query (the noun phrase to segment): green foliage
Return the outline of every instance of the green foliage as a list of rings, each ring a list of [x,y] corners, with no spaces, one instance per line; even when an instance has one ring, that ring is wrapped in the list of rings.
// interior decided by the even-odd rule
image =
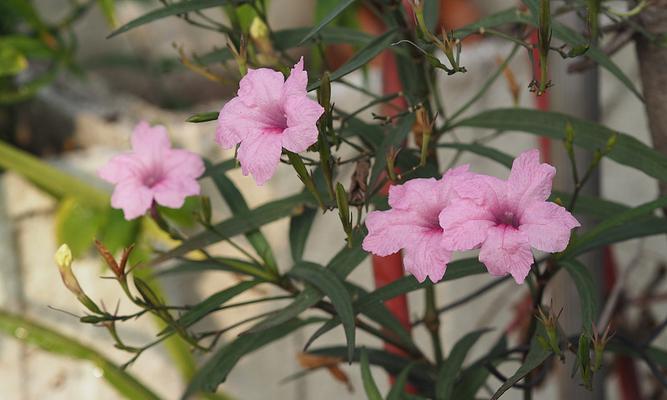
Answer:
[[[157,395],[137,379],[96,351],[72,338],[66,336],[46,327],[19,316],[8,313],[0,310],[0,331],[9,336],[38,347],[53,354],[90,362],[102,370],[104,379],[124,398],[135,400],[160,400]]]

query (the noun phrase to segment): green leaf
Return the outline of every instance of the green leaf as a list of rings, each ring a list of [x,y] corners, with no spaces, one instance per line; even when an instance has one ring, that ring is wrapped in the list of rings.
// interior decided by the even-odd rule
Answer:
[[[97,237],[107,248],[112,254],[116,254],[120,250],[129,246],[137,242],[140,233],[141,219],[136,219],[129,221],[125,220],[122,210],[108,208],[105,219],[97,233]]]
[[[317,208],[304,207],[302,212],[292,217],[290,221],[289,234],[291,256],[294,262],[297,262],[302,260],[308,237],[317,213]]]
[[[202,319],[222,305],[233,298],[258,285],[262,281],[252,280],[250,281],[244,281],[228,288],[220,291],[210,296],[201,302],[191,308],[178,318],[175,323],[178,327],[186,328],[194,324]],[[174,326],[169,326],[159,333],[158,336],[170,334],[174,332]]]
[[[460,127],[468,127],[487,128],[506,131],[520,131],[561,140],[565,138],[565,125],[570,122],[575,132],[574,144],[589,150],[604,149],[607,141],[616,131],[599,124],[559,113],[525,109],[499,109],[483,112],[454,124]],[[629,135],[624,133],[618,133],[617,141],[608,157],[621,164],[636,168],[653,177],[667,182],[667,157]]]
[[[11,337],[38,347],[53,354],[90,362],[102,370],[104,379],[122,396],[129,399],[144,400],[159,400],[158,396],[141,382],[102,355],[91,348],[80,343],[76,340],[44,326],[19,316],[0,310],[0,331]]]
[[[508,24],[516,24],[520,23],[527,24],[532,22],[529,16],[519,10],[515,7],[513,7],[482,18],[474,22],[454,31],[454,37],[458,39],[462,39],[472,34],[480,33],[480,29],[486,29],[498,27],[498,26]]]
[[[218,174],[223,174],[229,171],[238,167],[238,163],[235,159],[231,159],[220,162],[216,164],[208,165],[202,178],[205,177],[209,177],[214,176]]]
[[[357,45],[366,45],[374,39],[374,36],[358,30],[347,27],[327,26],[319,32],[317,36],[310,39],[316,41],[326,44],[340,44],[338,43]],[[301,40],[311,28],[297,28],[293,29],[287,29],[275,32],[274,37],[274,44],[280,49],[285,50],[302,45]]]
[[[183,273],[217,271],[233,272],[237,273],[246,271],[247,274],[255,276],[252,272],[260,267],[249,261],[239,259],[222,257],[217,257],[212,260],[184,260],[171,267],[157,272],[158,275],[165,275]]]
[[[285,322],[296,317],[304,311],[318,303],[324,296],[320,291],[313,287],[307,286],[302,292],[297,295],[293,302],[284,308],[252,327],[248,332],[256,332],[264,330]],[[356,236],[355,246],[351,249],[345,245],[328,264],[327,269],[332,271],[339,279],[344,280],[351,271],[363,261],[367,257],[367,253],[361,248],[360,238]]]
[[[411,363],[403,369],[400,373],[396,378],[395,382],[387,395],[386,400],[401,400],[404,394],[405,390],[405,386],[407,382],[407,379],[411,371],[415,367],[415,363]]]
[[[532,371],[537,368],[550,357],[552,353],[544,348],[537,340],[538,336],[547,337],[543,327],[540,324],[535,334],[531,340],[529,351],[522,365],[518,369],[495,393],[490,400],[498,400],[507,390],[526,376]]]
[[[443,363],[438,373],[438,379],[436,385],[436,400],[445,400],[454,399],[452,396],[454,388],[454,384],[469,351],[483,334],[490,330],[484,329],[468,333],[455,344],[446,360]]]
[[[218,191],[234,215],[247,214],[250,210],[244,198],[241,193],[230,179],[223,173],[217,173],[210,175]],[[245,237],[270,270],[277,272],[277,263],[273,254],[272,250],[268,241],[258,228],[245,233]],[[207,163],[209,167],[211,163]]]
[[[330,74],[330,81],[332,82],[337,80],[365,65],[384,50],[389,47],[394,39],[396,32],[395,30],[390,30],[379,36],[362,48],[343,65],[335,71]],[[317,89],[321,84],[321,80],[316,81],[316,82],[309,84],[307,90],[310,91]]]
[[[651,218],[649,219],[643,219],[643,221],[629,222],[621,226],[615,227],[596,237],[593,237],[584,244],[580,246],[575,243],[577,254],[582,254],[592,249],[628,240],[644,237],[667,233],[667,221],[663,218]]]
[[[362,310],[366,307],[375,303],[388,300],[400,295],[414,291],[433,284],[428,281],[419,283],[413,276],[409,275],[392,282],[360,298],[356,303],[357,308]],[[449,263],[444,278],[439,282],[444,282],[486,272],[486,268],[475,258],[468,258]]]
[[[397,319],[387,308],[383,302],[378,302],[365,307],[361,312],[356,303],[352,303],[356,314],[361,313],[377,323],[409,347],[416,348],[410,334]],[[334,317],[326,322],[309,338],[304,346],[304,352],[319,337],[338,326],[341,322],[338,317]],[[359,298],[369,294],[364,289],[349,282],[345,282],[348,289],[353,295],[353,298]]]
[[[370,370],[368,358],[368,354],[366,348],[362,348],[361,351],[360,361],[361,373],[364,389],[368,400],[383,400],[375,381]]]
[[[332,21],[343,12],[357,0],[341,0],[339,4],[324,18],[303,37],[299,43],[299,45],[304,43],[313,37],[318,33]]]
[[[384,350],[369,348],[364,348],[368,356],[369,365],[374,365],[382,367],[391,375],[397,375],[412,363],[414,365],[409,374],[409,380],[417,389],[427,393],[432,390],[435,380],[435,372],[430,366],[423,362],[417,362],[399,355]],[[348,361],[360,361],[361,355],[361,349],[356,349],[352,360],[347,358],[347,348],[344,346],[334,346],[315,349],[308,352],[309,354],[338,357]]]
[[[26,57],[30,59],[50,60],[54,58],[54,51],[47,46],[39,39],[27,36],[17,35],[6,35],[1,37],[0,38],[0,49],[7,47],[12,48],[24,55]]]
[[[243,356],[279,339],[308,324],[316,322],[320,319],[313,318],[303,320],[293,319],[285,322],[276,326],[272,329],[258,332],[243,334],[217,351],[195,374],[189,384],[181,399],[187,399],[191,395],[203,391],[210,392],[214,392],[220,383],[224,382],[231,370]]]
[[[91,246],[99,229],[105,221],[105,215],[101,211],[83,205],[73,198],[66,198],[59,203],[55,218],[55,222],[56,240],[58,244],[67,243],[71,250],[74,257],[77,258],[84,254]]]
[[[175,248],[159,256],[147,264],[153,266],[170,259],[182,256],[192,251],[205,247],[209,245],[240,234],[244,234],[257,229],[264,225],[282,218],[293,214],[298,207],[311,200],[311,196],[301,193],[262,205],[246,213],[242,213],[234,216],[213,226],[214,232],[208,231],[202,232],[193,236]]]
[[[583,331],[590,336],[593,334],[592,327],[597,318],[599,305],[598,304],[595,285],[592,277],[586,266],[576,260],[569,260],[561,263],[574,282],[578,292],[580,300],[582,324]]]
[[[17,75],[28,67],[28,61],[22,53],[12,46],[8,45],[4,42],[0,41],[0,77]]]
[[[217,120],[219,114],[220,113],[216,111],[214,112],[204,112],[196,114],[193,115],[186,119],[186,122],[197,123],[207,122]]]
[[[183,0],[185,1],[176,2],[154,10],[125,24],[108,35],[107,38],[110,38],[138,27],[157,20],[171,16],[181,15],[190,12],[202,10],[215,7],[222,6],[228,3],[228,0]],[[247,2],[245,0],[234,0],[233,3],[238,4]]]
[[[493,148],[474,143],[439,143],[437,147],[450,148],[470,152],[492,160],[508,168],[511,168],[513,161],[513,157]]]
[[[0,167],[13,171],[23,176],[50,194],[59,199],[68,197],[76,199],[83,204],[98,209],[106,210],[109,205],[109,195],[102,190],[96,188],[42,161],[37,158],[0,140]]]
[[[552,21],[551,26],[553,36],[561,40],[569,45],[574,49],[578,49],[588,45],[588,50],[585,55],[596,62],[611,73],[641,100],[643,101],[643,98],[632,82],[614,62],[598,47],[591,43],[582,35],[568,27],[556,21]],[[537,17],[539,10],[538,0],[523,0],[531,11],[533,17],[528,19],[528,23],[537,26]]]
[[[117,22],[115,10],[115,0],[97,0],[99,6],[109,26],[113,28],[117,25]]]
[[[372,188],[376,187],[379,176],[385,169],[387,165],[387,160],[386,156],[391,147],[398,148],[410,133],[415,122],[415,114],[409,114],[401,119],[397,126],[394,127],[385,137],[377,151],[374,163],[371,172],[369,183],[369,187]]]
[[[503,355],[507,349],[507,337],[503,334],[490,351],[480,359],[475,361],[471,365],[461,372],[461,375],[455,386],[452,398],[459,400],[472,400],[476,399],[475,395],[486,382],[490,374],[486,364],[490,362],[492,365],[497,366],[501,361],[497,355]]]
[[[642,221],[636,220],[651,214],[655,209],[667,207],[667,196],[663,196],[655,200],[617,214],[606,219],[589,231],[582,235],[563,252],[559,257],[566,258],[580,254],[593,248],[598,246],[602,243],[607,243],[606,235],[611,235],[617,241],[619,231],[618,228],[627,230],[629,224],[635,227],[646,225],[651,228],[650,233],[654,229],[658,229],[658,233],[667,229],[667,224],[663,218],[654,218]],[[631,238],[631,236],[625,236],[625,239]]]
[[[354,352],[355,344],[355,316],[350,295],[343,284],[335,274],[330,270],[316,264],[307,262],[300,262],[293,267],[288,273],[288,275],[298,278],[314,286],[326,295],[331,301],[343,325],[348,347],[348,354],[351,359]]]

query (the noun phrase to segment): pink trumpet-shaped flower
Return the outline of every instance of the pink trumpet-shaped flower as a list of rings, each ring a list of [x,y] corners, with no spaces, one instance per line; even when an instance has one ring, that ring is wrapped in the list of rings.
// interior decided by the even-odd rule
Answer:
[[[450,200],[456,197],[456,186],[462,184],[474,174],[467,172],[468,165],[449,170],[441,180],[432,178],[426,179],[422,178],[409,180],[405,184],[390,187],[388,199],[391,209],[384,211],[374,211],[368,214],[365,223],[369,231],[362,244],[363,249],[379,256],[386,256],[404,249],[404,268],[422,283],[428,276],[433,283],[442,279],[452,252],[442,245],[443,232],[438,219],[441,210],[449,204]]]
[[[468,250],[481,246],[479,258],[492,275],[512,274],[517,283],[522,283],[530,270],[533,260],[532,247],[545,252],[558,252],[564,250],[569,242],[571,229],[580,226],[579,222],[564,208],[554,203],[546,201],[550,194],[555,168],[547,164],[540,164],[538,150],[531,150],[523,153],[514,160],[509,178],[505,181],[492,177],[478,175],[471,184],[463,186],[460,191],[461,198],[443,210],[439,217],[440,224],[446,233],[441,244],[449,250]]]
[[[98,175],[103,179],[115,185],[111,200],[112,207],[122,209],[127,220],[133,219],[145,214],[154,201],[161,205],[172,208],[181,208],[187,196],[200,194],[200,187],[196,179],[203,174],[205,168],[202,159],[194,153],[184,150],[171,148],[171,144],[165,128],[159,125],[152,127],[147,122],[140,122],[134,129],[131,140],[132,152],[117,155],[98,171]]]
[[[280,72],[265,68],[251,70],[241,79],[237,96],[224,105],[219,114],[216,141],[222,148],[229,149],[240,143],[237,155],[244,175],[252,174],[257,184],[262,185],[272,177],[279,163],[282,148],[296,153],[304,151],[317,141],[318,132],[316,123],[324,110],[318,103],[307,97],[307,73],[303,68],[303,57],[291,70],[290,76],[285,80]]]

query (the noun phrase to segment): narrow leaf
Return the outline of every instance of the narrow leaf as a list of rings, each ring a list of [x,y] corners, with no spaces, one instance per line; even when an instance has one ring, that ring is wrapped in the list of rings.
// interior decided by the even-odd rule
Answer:
[[[565,138],[565,126],[569,122],[576,133],[574,144],[589,150],[605,148],[608,139],[617,132],[599,124],[559,113],[525,109],[516,109],[497,109],[480,113],[456,124],[458,126],[485,128],[508,131],[519,131],[560,140]],[[608,156],[617,162],[640,170],[651,176],[667,182],[667,156],[653,149],[630,135],[623,133],[618,133],[616,144]]]
[[[304,193],[294,195],[262,205],[246,213],[242,213],[234,216],[226,220],[214,225],[214,232],[206,231],[193,236],[175,248],[163,254],[148,263],[150,267],[161,263],[167,260],[185,255],[191,251],[205,247],[209,245],[237,235],[246,233],[259,228],[264,225],[290,215],[294,213],[297,208],[309,201],[311,197]]]
[[[291,256],[294,262],[302,260],[308,237],[317,213],[317,208],[304,207],[302,212],[292,217],[290,221],[289,234]]]
[[[202,391],[209,392],[214,392],[220,383],[224,382],[231,370],[243,356],[279,339],[308,324],[318,321],[318,319],[312,318],[303,320],[294,319],[278,325],[274,329],[258,332],[245,334],[240,336],[220,349],[196,372],[182,397],[183,400],[187,399],[191,395]]]
[[[218,292],[210,296],[187,311],[174,323],[181,328],[186,328],[192,325],[208,315],[226,302],[252,288],[262,282],[254,280],[252,281],[244,281],[233,286]],[[170,326],[159,333],[158,336],[169,334],[174,332],[174,328]]]
[[[394,39],[396,31],[390,30],[379,36],[362,48],[343,65],[335,71],[330,74],[330,81],[332,82],[337,80],[365,65],[384,50],[389,47]],[[317,89],[320,85],[322,81],[318,80],[316,82],[309,84],[307,90],[310,91]]]
[[[369,183],[370,188],[376,187],[380,174],[384,171],[387,165],[387,160],[386,156],[392,146],[393,147],[398,148],[408,135],[410,133],[415,122],[415,114],[409,114],[401,119],[397,126],[394,127],[385,137],[376,154],[375,160],[372,168]]]
[[[331,301],[343,325],[348,346],[348,353],[350,359],[355,349],[355,320],[351,297],[343,284],[335,274],[330,270],[313,263],[305,262],[297,263],[288,274],[292,276],[300,279],[314,286],[326,295]]]
[[[593,334],[592,327],[597,318],[599,305],[595,294],[596,290],[594,282],[589,270],[581,262],[574,260],[569,260],[561,263],[574,282],[579,295],[581,311],[582,327],[583,331],[590,336]]]
[[[526,376],[532,371],[537,368],[551,356],[551,352],[547,350],[538,342],[537,337],[540,335],[544,337],[546,336],[543,327],[540,326],[531,340],[530,349],[522,365],[518,369],[495,393],[490,400],[498,400],[507,390]]]
[[[368,354],[366,348],[362,348],[361,351],[360,363],[362,379],[364,388],[368,400],[383,400],[375,381],[370,370],[368,358]]]
[[[229,2],[226,0],[186,0],[178,2],[172,3],[160,8],[154,10],[125,24],[108,35],[107,38],[110,38],[151,22],[171,16],[185,14],[189,12],[198,11],[224,5]],[[233,2],[237,4],[247,2],[243,0],[234,0]]]
[[[443,363],[438,373],[438,379],[436,385],[436,400],[446,400],[453,399],[452,395],[455,381],[460,371],[467,354],[474,345],[483,334],[490,330],[484,329],[468,333],[455,344],[446,360]]]
[[[303,37],[299,43],[299,45],[303,44],[317,34],[338,16],[345,11],[348,7],[352,5],[356,0],[341,0],[337,6],[326,16],[314,27]]]
[[[243,196],[234,183],[223,173],[218,173],[209,175],[212,179],[219,193],[234,215],[247,214],[250,210]],[[257,229],[245,233],[245,237],[257,253],[271,270],[277,271],[277,264],[271,248],[266,237]],[[210,163],[206,166],[209,167]]]
[[[64,335],[56,331],[19,316],[0,310],[0,331],[6,335],[38,347],[53,354],[91,362],[103,371],[103,377],[119,394],[128,399],[143,400],[159,400],[158,396],[141,382],[99,353],[93,349],[80,343],[75,339]]]

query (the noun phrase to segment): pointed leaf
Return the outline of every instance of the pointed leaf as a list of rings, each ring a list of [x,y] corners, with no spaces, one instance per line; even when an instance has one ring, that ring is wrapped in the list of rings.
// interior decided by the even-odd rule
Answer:
[[[174,16],[189,13],[187,12],[200,11],[206,9],[226,5],[229,1],[227,0],[185,0],[173,3],[151,11],[129,22],[117,29],[106,37],[110,38],[133,29],[151,22],[171,16]],[[238,4],[247,2],[244,0],[233,0],[232,3]]]
[[[565,126],[569,121],[575,132],[574,144],[589,150],[604,149],[608,139],[617,132],[599,124],[559,113],[525,109],[513,109],[498,109],[484,112],[466,119],[456,124],[458,126],[485,128],[508,131],[520,131],[561,140],[565,138]],[[617,162],[640,170],[650,176],[667,181],[667,156],[655,150],[629,135],[624,133],[618,133],[617,142],[608,156]]]
[[[369,183],[369,188],[374,188],[377,184],[378,177],[385,169],[387,165],[387,159],[386,157],[391,147],[398,148],[408,135],[410,133],[415,122],[415,114],[409,114],[401,119],[397,126],[394,127],[385,137],[376,154],[375,160],[372,168]]]
[[[347,8],[353,4],[357,0],[341,0],[337,6],[325,17],[303,37],[299,43],[299,45],[304,43],[311,38],[317,34],[338,16],[344,12]]]
[[[292,217],[290,221],[289,235],[291,255],[294,262],[302,260],[308,237],[318,211],[316,208],[304,207],[303,212]]]
[[[362,379],[365,392],[368,400],[383,400],[375,381],[370,370],[367,351],[365,347],[361,349],[360,363]]]
[[[331,301],[343,325],[348,346],[348,350],[349,358],[351,358],[354,351],[355,343],[355,321],[354,312],[350,295],[343,284],[335,274],[330,270],[316,264],[307,262],[300,262],[293,267],[288,273],[288,275],[298,278],[314,286],[326,295]]]
[[[214,232],[207,231],[197,234],[185,241],[175,248],[159,256],[147,264],[147,266],[153,266],[161,263],[167,260],[185,255],[191,251],[205,247],[211,244],[219,242],[227,238],[231,238],[237,235],[246,233],[259,228],[264,225],[282,218],[293,214],[298,207],[311,200],[311,196],[301,193],[271,202],[265,204],[247,212],[236,215],[226,220],[214,225]]]
[[[218,173],[209,175],[212,179],[219,193],[234,215],[247,214],[250,210],[243,196],[234,183],[223,173]],[[245,233],[245,237],[261,258],[272,271],[277,271],[277,264],[271,248],[268,241],[259,229]],[[207,169],[212,165],[207,162]]]
[[[390,30],[379,36],[362,48],[343,65],[335,71],[330,74],[330,81],[333,82],[356,70],[356,69],[361,68],[383,51],[389,47],[394,39],[396,31]],[[307,90],[310,91],[317,89],[320,85],[322,81],[318,80],[316,82],[309,84]]]
[[[187,399],[191,395],[200,392],[214,392],[217,388],[219,384],[225,381],[229,373],[242,357],[258,349],[283,337],[308,324],[316,322],[320,319],[313,318],[303,320],[293,319],[276,326],[272,329],[259,332],[244,334],[227,344],[215,353],[195,374],[189,384],[182,398],[183,400]]]
[[[446,400],[453,399],[452,395],[455,381],[461,370],[467,354],[481,336],[490,330],[487,329],[475,331],[467,334],[455,344],[446,360],[443,363],[438,373],[438,379],[436,385],[436,400]]]
[[[262,282],[254,280],[252,281],[244,281],[226,289],[220,291],[210,296],[201,302],[191,308],[176,320],[175,325],[182,328],[186,328],[192,325],[208,315],[226,302],[252,288]],[[174,326],[169,326],[159,333],[158,336],[169,334],[174,332]]]
[[[128,399],[143,400],[160,400],[156,394],[133,376],[90,347],[80,343],[75,339],[64,335],[56,331],[19,316],[0,310],[0,331],[6,335],[38,347],[53,354],[91,362],[103,371],[103,377],[119,394]]]
[[[574,282],[578,292],[580,301],[582,325],[583,331],[591,337],[593,333],[591,328],[597,319],[599,306],[596,294],[597,291],[592,277],[589,270],[583,264],[576,260],[569,260],[561,263]]]
[[[497,400],[511,387],[522,379],[548,359],[553,354],[548,350],[546,350],[538,341],[537,339],[540,335],[545,338],[546,334],[541,324],[531,340],[530,349],[522,365],[518,369],[495,393],[490,400]]]

